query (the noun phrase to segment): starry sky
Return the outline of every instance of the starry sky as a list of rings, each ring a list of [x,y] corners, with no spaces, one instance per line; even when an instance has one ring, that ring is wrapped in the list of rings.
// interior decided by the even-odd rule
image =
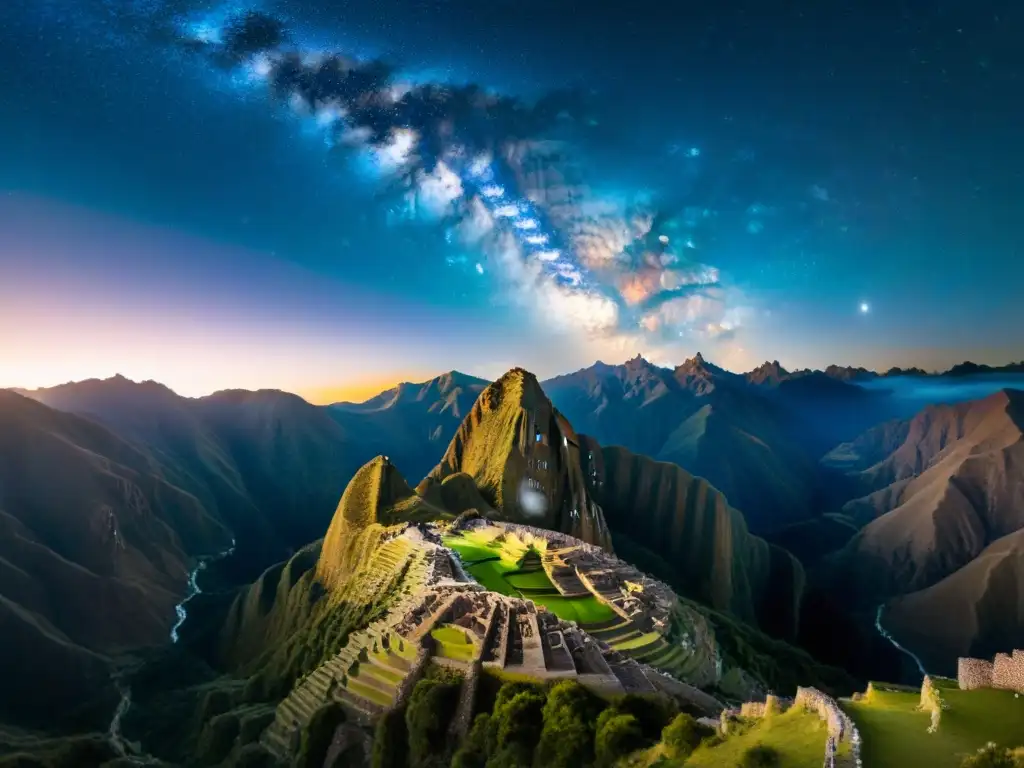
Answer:
[[[995,364],[1024,358],[1024,246],[1019,224],[1024,197],[1024,151],[1021,147],[1024,7],[1014,2],[741,1],[716,3],[412,0],[264,2],[254,5],[174,0],[12,0],[0,9],[0,342],[0,386],[39,386],[114,373],[159,380],[190,396],[228,387],[288,389],[318,402],[367,397],[398,380],[422,380],[450,368],[492,377],[517,364],[545,376],[643,354],[654,362],[673,365],[696,353],[736,371],[776,358],[789,368],[838,364],[943,368],[966,359]],[[307,78],[335,53],[365,86],[316,90]],[[474,83],[487,98],[437,96]],[[370,78],[372,60],[389,64],[386,76]]]

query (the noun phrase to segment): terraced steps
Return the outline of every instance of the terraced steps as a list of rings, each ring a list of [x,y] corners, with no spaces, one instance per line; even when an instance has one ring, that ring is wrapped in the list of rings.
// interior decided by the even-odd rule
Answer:
[[[400,637],[394,627],[420,602],[427,575],[424,550],[415,548],[402,535],[383,543],[356,587],[367,595],[380,590],[408,565],[400,598],[389,610],[387,616],[352,634],[344,647],[301,680],[277,707],[274,720],[261,736],[261,743],[280,759],[287,761],[293,749],[296,732],[301,732],[317,709],[332,701],[338,701],[356,717],[374,717],[393,703],[403,680],[413,667],[418,648],[416,640]]]

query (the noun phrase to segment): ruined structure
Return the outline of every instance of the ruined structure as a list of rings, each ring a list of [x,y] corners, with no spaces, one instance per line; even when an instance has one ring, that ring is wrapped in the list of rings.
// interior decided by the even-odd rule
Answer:
[[[958,685],[961,690],[972,690],[982,688],[993,688],[1009,690],[1024,694],[1024,650],[1016,649],[1011,654],[1001,653],[997,654],[992,661],[963,657],[958,660]]]
[[[431,662],[464,672],[460,711],[453,728],[467,730],[474,689],[481,669],[542,680],[572,678],[598,694],[663,693],[687,701],[698,710],[717,716],[723,705],[712,696],[633,657],[639,655],[651,660],[688,652],[681,646],[670,646],[654,631],[650,643],[620,653],[611,645],[617,636],[566,622],[533,601],[492,592],[469,579],[454,553],[444,546],[435,526],[423,523],[389,527],[378,541],[373,567],[380,573],[364,574],[365,579],[387,580],[404,571],[404,587],[388,614],[349,636],[345,647],[302,679],[278,706],[274,720],[261,736],[262,744],[282,761],[294,754],[302,730],[319,707],[336,700],[346,709],[349,723],[368,725],[383,713],[400,706]],[[563,595],[590,594],[586,582],[596,582],[595,595],[605,596],[617,614],[615,631],[640,636],[640,626],[651,627],[668,622],[667,588],[604,552],[563,534],[504,523],[504,534],[539,544],[532,553]],[[493,525],[483,520],[462,520],[463,528]],[[623,586],[627,580],[644,588],[632,591]]]

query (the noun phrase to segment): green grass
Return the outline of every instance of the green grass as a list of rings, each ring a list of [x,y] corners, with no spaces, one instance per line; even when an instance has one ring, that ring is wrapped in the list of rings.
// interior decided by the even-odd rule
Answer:
[[[511,596],[526,598],[546,607],[561,619],[576,622],[583,625],[605,622],[618,616],[609,606],[593,595],[575,598],[565,598],[559,594],[544,570],[525,572],[518,570],[518,563],[522,556],[522,548],[512,542],[507,546],[491,545],[492,537],[485,532],[472,531],[456,536],[448,536],[444,538],[445,545],[454,550],[463,562],[469,574],[488,590]],[[540,592],[540,590],[552,590],[550,594]]]
[[[862,739],[862,758],[865,765],[881,768],[906,765],[927,765],[931,768],[956,768],[966,754],[972,753],[989,741],[1011,748],[1024,745],[1024,698],[1016,698],[1012,692],[988,689],[961,692],[952,681],[938,681],[941,692],[949,708],[943,711],[938,732],[929,735],[930,714],[916,710],[920,700],[919,692],[890,691],[874,690],[865,700],[858,702],[843,701],[842,705],[858,726]]]
[[[827,737],[826,724],[816,714],[794,707],[786,712],[761,720],[750,721],[750,725],[733,735],[727,736],[723,743],[715,747],[700,746],[686,761],[686,768],[719,768],[738,765],[745,750],[757,744],[762,744],[778,751],[780,758],[779,768],[821,768]],[[850,749],[848,744],[842,748],[841,752]],[[912,762],[905,765],[927,765]],[[865,765],[875,765],[865,760]]]
[[[360,675],[368,675],[377,679],[387,685],[396,686],[404,679],[404,675],[392,669],[379,666],[374,664],[364,663],[360,669]]]
[[[595,597],[567,598],[557,595],[548,595],[530,594],[525,596],[537,604],[547,608],[562,620],[576,622],[585,628],[587,624],[605,621],[615,613],[605,604]]]
[[[544,570],[526,572],[524,571],[506,573],[505,578],[514,588],[524,591],[549,591],[557,593],[557,589]]]
[[[438,642],[440,655],[455,660],[469,662],[476,658],[477,654],[476,643],[472,640],[467,632],[451,625],[443,625],[432,630],[430,635]]]
[[[635,650],[658,642],[663,636],[657,632],[651,632],[621,641],[612,641],[609,643],[615,650],[622,651]]]
[[[391,705],[393,701],[393,697],[374,687],[360,682],[357,677],[349,677],[346,687],[351,693],[371,701],[383,707],[387,707]]]

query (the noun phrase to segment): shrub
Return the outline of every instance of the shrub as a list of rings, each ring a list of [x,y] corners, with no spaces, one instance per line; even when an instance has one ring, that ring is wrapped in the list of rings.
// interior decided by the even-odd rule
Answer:
[[[316,710],[302,732],[299,753],[295,764],[301,768],[320,768],[323,764],[337,727],[347,719],[340,703],[333,701]]]
[[[546,701],[543,695],[532,687],[527,690],[521,690],[509,699],[499,696],[500,706],[496,706],[490,720],[488,743],[489,748],[493,744],[487,764],[488,768],[521,768],[530,764],[543,727],[543,709]]]
[[[372,768],[404,768],[408,763],[408,735],[404,715],[402,711],[392,710],[380,717],[375,729],[371,762]]]
[[[618,713],[614,708],[610,708],[603,713],[599,721],[595,739],[595,755],[597,765],[603,768],[610,768],[618,760],[643,747],[645,742],[642,730],[639,723],[634,715]]]
[[[690,714],[680,713],[662,730],[662,741],[668,754],[674,759],[684,759],[690,755],[696,747],[700,745],[703,739],[711,734],[710,730],[699,724]]]
[[[459,688],[457,683],[434,679],[422,679],[415,686],[409,700],[405,716],[405,720],[408,733],[408,747],[411,768],[431,768],[445,765],[444,759],[447,727],[457,707]]]
[[[489,754],[488,749],[488,732],[490,728],[490,721],[491,715],[487,713],[481,713],[475,718],[472,726],[466,738],[453,757],[452,768],[485,768]]]
[[[571,768],[592,762],[594,737],[594,722],[597,711],[597,704],[589,692],[576,681],[563,681],[552,687],[543,710],[543,726],[534,758],[535,765],[539,768]]]
[[[990,742],[975,753],[964,758],[961,764],[961,768],[1016,768],[1019,764],[1009,750]]]
[[[773,748],[762,744],[758,744],[748,748],[743,754],[739,764],[739,768],[776,768],[780,763],[780,757],[778,752]]]
[[[615,704],[614,709],[623,714],[629,714],[635,717],[644,737],[652,741],[657,741],[660,737],[663,730],[673,719],[679,710],[676,704],[665,696],[626,694]]]

